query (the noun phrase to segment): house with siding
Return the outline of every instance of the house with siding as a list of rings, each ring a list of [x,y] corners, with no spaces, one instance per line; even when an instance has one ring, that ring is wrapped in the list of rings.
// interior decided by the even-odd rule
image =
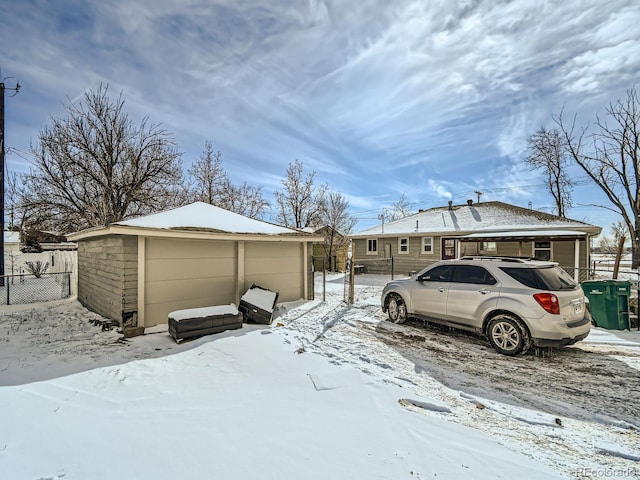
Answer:
[[[349,241],[346,237],[336,230],[329,226],[325,226],[312,230],[312,232],[323,237],[323,242],[313,244],[313,253],[314,271],[320,271],[326,270],[340,272],[344,271],[348,254]]]
[[[239,304],[240,297],[254,284],[279,292],[279,301],[313,299],[312,244],[323,239],[318,236],[256,220],[201,202],[197,202],[183,207],[72,234],[67,238],[78,243],[78,299],[86,307],[123,325],[145,327],[166,323],[168,314],[176,310],[217,305]]]
[[[406,274],[420,270],[436,261],[471,255],[490,255],[527,257],[555,261],[581,281],[587,278],[590,261],[590,248],[592,239],[601,233],[601,227],[501,202],[474,203],[470,199],[465,205],[452,205],[424,210],[395,221],[378,225],[351,235],[354,262],[362,267],[366,272],[376,273],[389,272],[391,260],[395,272]]]

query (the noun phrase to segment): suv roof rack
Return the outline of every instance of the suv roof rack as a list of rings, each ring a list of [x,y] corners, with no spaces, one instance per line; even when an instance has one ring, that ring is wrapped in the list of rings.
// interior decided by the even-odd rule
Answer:
[[[459,259],[464,260],[470,260],[493,261],[507,262],[518,263],[524,263],[528,261],[535,260],[530,257],[523,257],[501,256],[474,255],[464,256]]]

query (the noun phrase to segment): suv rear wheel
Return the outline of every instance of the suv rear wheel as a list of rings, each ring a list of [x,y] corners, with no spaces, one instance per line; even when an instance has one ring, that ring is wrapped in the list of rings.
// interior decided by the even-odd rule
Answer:
[[[513,356],[523,354],[527,352],[531,345],[531,338],[526,328],[520,320],[511,315],[505,314],[499,314],[489,321],[487,332],[487,336],[490,343],[495,350],[504,355]]]
[[[406,306],[404,302],[400,296],[392,294],[389,299],[387,309],[389,320],[395,323],[403,323],[406,319]]]

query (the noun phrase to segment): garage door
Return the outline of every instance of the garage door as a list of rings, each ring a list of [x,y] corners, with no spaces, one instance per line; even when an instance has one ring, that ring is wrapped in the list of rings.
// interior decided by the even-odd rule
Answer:
[[[245,242],[245,287],[248,288],[254,283],[263,287],[279,292],[278,302],[283,302],[297,300],[305,297],[304,292],[303,263],[303,248],[301,243],[294,242],[290,243],[272,242]]]
[[[145,252],[145,327],[167,322],[168,313],[175,310],[213,305],[222,305],[235,302],[236,268],[236,244],[231,241],[210,241],[175,239],[147,238]]]

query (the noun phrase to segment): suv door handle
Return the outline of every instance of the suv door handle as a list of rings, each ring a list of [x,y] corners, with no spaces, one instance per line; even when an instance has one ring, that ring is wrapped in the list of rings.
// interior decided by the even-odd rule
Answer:
[[[447,290],[443,287],[439,287],[437,290],[440,292],[444,292]]]
[[[480,288],[479,293],[483,294],[487,294],[492,292],[491,291],[486,289],[481,289]]]

